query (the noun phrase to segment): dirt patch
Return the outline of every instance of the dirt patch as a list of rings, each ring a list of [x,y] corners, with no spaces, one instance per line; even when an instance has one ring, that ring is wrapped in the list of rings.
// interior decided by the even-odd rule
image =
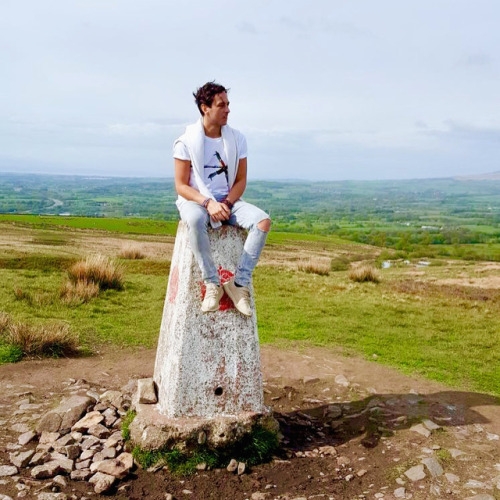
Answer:
[[[500,289],[500,276],[489,276],[487,277],[475,277],[442,279],[434,281],[437,284],[450,285],[454,285],[472,287],[486,289]]]
[[[473,492],[494,493],[496,476],[500,475],[494,464],[499,464],[498,439],[500,432],[500,410],[498,399],[488,395],[456,391],[435,382],[407,376],[377,363],[346,356],[328,349],[295,347],[287,349],[264,345],[261,351],[266,403],[272,407],[280,423],[284,446],[273,462],[252,468],[246,475],[238,476],[225,470],[201,471],[190,477],[178,478],[163,469],[155,473],[139,470],[125,483],[126,489],[113,493],[112,498],[163,499],[167,491],[177,498],[206,499],[245,499],[260,491],[266,499],[304,497],[309,499],[348,498],[395,498],[394,491],[405,487],[405,498],[426,499],[430,497],[460,499],[472,496]],[[0,367],[0,464],[9,464],[7,445],[16,442],[18,434],[11,430],[12,424],[25,422],[29,425],[61,398],[69,379],[84,379],[101,389],[120,388],[131,378],[152,376],[156,351],[144,349],[121,349],[113,347],[87,358],[27,361]],[[403,474],[410,467],[429,457],[437,457],[446,473],[458,478],[454,484],[443,474],[434,478],[425,467],[426,478],[413,482]],[[34,414],[16,413],[19,401],[27,397],[40,406]],[[71,481],[71,490],[78,498],[94,496],[85,483]],[[14,481],[6,480],[0,487],[2,493],[18,496]],[[35,486],[24,471],[17,484],[27,484],[34,499]],[[423,432],[421,428],[428,418],[439,428]],[[336,448],[333,454],[324,451],[329,446]]]

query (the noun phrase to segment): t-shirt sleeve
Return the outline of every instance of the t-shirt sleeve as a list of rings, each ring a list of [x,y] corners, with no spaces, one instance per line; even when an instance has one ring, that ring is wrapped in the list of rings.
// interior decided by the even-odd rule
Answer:
[[[177,140],[174,144],[173,149],[173,157],[177,159],[184,160],[191,160],[188,149],[184,143]]]
[[[247,143],[246,139],[244,135],[240,133],[239,136],[238,140],[238,144],[239,158],[242,159],[247,158],[248,154]]]

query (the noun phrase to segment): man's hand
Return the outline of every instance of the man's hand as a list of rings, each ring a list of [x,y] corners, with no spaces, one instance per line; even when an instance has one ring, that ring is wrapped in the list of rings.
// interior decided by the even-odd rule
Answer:
[[[213,221],[218,222],[224,221],[229,219],[231,212],[228,206],[223,203],[218,202],[211,199],[207,206],[207,210],[210,216]]]

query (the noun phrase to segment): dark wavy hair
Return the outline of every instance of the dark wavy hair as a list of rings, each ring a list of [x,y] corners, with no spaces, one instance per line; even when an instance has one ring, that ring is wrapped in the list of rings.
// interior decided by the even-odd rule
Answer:
[[[202,87],[198,88],[196,92],[193,93],[194,98],[198,108],[202,116],[204,115],[201,106],[203,104],[208,105],[206,106],[211,107],[213,103],[215,95],[221,93],[230,91],[229,90],[214,81],[205,83]]]

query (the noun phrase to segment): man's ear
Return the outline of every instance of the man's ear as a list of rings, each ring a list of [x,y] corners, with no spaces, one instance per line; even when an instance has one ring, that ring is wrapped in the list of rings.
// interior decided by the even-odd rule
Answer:
[[[201,109],[203,113],[204,116],[209,108],[206,104],[201,104]]]

